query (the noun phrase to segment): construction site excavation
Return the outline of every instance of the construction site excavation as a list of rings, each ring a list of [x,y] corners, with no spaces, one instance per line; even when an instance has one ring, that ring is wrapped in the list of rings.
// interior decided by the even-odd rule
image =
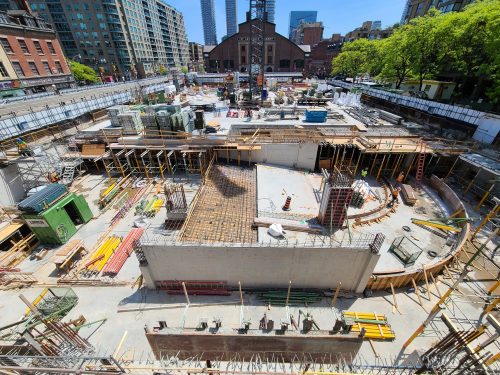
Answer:
[[[492,374],[500,372],[499,312],[500,288],[498,259],[499,163],[495,152],[483,144],[454,137],[463,124],[449,129],[391,102],[384,103],[359,90],[340,87],[333,81],[304,80],[284,73],[278,78],[251,75],[247,83],[232,73],[216,82],[155,82],[147,92],[144,86],[126,97],[89,110],[70,121],[58,116],[58,107],[52,108],[50,125],[14,128],[3,134],[0,146],[1,213],[0,246],[0,373],[5,374],[170,374],[174,373],[307,374]],[[48,115],[40,110],[31,117]]]

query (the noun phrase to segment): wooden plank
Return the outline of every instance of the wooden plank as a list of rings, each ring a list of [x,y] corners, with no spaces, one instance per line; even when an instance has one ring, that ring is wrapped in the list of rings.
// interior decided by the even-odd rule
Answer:
[[[313,224],[302,224],[301,222],[290,220],[273,218],[261,217],[255,217],[254,220],[253,225],[259,227],[268,227],[273,224],[281,224],[284,230],[289,230],[310,233],[322,233],[324,228],[322,226]]]

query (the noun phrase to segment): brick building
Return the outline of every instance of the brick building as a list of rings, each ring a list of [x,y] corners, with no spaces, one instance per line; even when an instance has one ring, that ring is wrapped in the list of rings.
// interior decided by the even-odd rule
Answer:
[[[324,27],[322,22],[315,22],[311,23],[301,23],[298,27],[294,29],[291,41],[299,45],[314,45],[318,43],[323,39],[323,35]]]
[[[189,42],[189,60],[190,62],[188,67],[192,71],[200,72],[203,71],[204,62],[203,53],[203,45],[198,43],[193,42]]]
[[[0,42],[7,58],[15,72],[21,87],[26,94],[53,90],[54,85],[59,89],[75,86],[75,82],[55,33],[50,26],[42,19],[24,10],[10,10],[6,12],[0,12]]]
[[[309,57],[306,61],[306,71],[309,76],[317,76],[320,78],[324,78],[330,75],[332,67],[332,59],[338,55],[341,51],[344,39],[340,34],[333,34],[331,38],[323,40],[311,47],[311,52]]]
[[[204,46],[205,67],[206,71],[212,73],[232,71],[247,72],[250,70],[250,29],[251,21],[239,24],[239,32],[225,40],[216,46]],[[305,59],[309,56],[310,46],[300,46],[295,44],[285,37],[277,33],[275,29],[276,25],[269,22],[265,22],[266,41],[265,42],[265,72],[303,72],[305,65]]]

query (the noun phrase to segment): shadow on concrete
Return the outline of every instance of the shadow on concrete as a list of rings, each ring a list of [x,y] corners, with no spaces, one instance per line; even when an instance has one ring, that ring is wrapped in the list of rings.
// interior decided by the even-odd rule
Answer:
[[[228,168],[235,168],[242,169],[239,167],[223,167],[215,165],[212,168],[208,177],[210,181],[225,198],[230,198],[239,196],[244,194],[248,191],[246,188],[235,183],[224,173],[223,169]]]

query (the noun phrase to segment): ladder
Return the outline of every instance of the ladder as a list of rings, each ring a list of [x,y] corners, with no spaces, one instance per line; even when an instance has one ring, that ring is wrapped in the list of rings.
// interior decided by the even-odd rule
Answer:
[[[64,168],[64,172],[62,178],[63,185],[64,184],[68,184],[72,182],[74,177],[75,169],[75,165],[69,165]]]
[[[424,167],[426,155],[425,153],[420,153],[418,156],[417,163],[416,180],[419,185],[421,181],[424,173]]]

